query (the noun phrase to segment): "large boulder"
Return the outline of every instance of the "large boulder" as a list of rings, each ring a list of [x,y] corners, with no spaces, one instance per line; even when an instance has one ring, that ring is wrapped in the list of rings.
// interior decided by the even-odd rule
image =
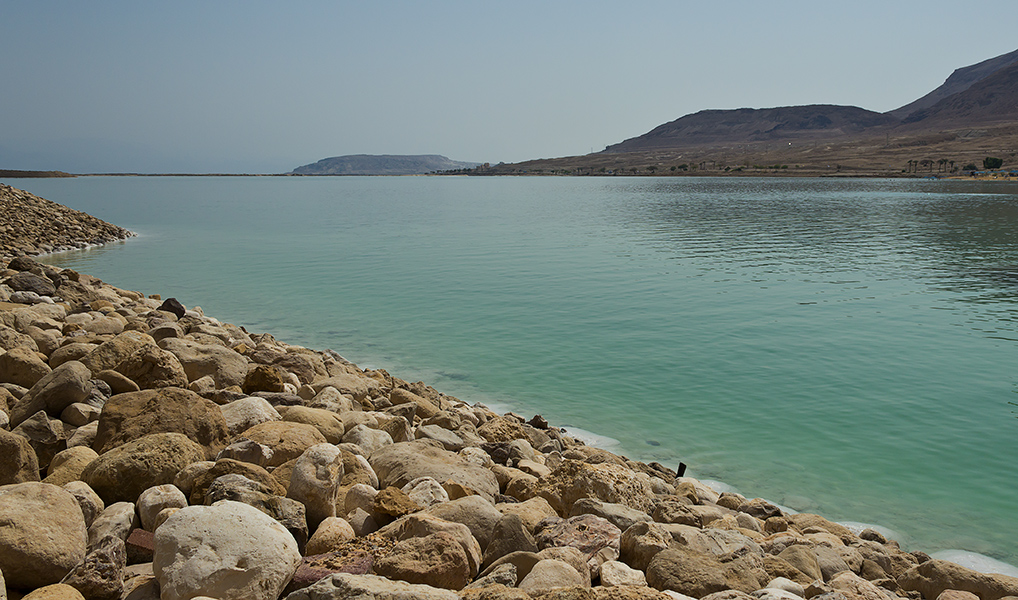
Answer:
[[[91,372],[79,361],[69,361],[54,369],[35,383],[10,411],[10,419],[12,428],[39,411],[44,410],[49,416],[58,417],[65,408],[71,404],[84,401],[92,391]]]
[[[27,439],[23,436],[0,429],[0,485],[5,485],[40,480],[40,470],[36,453]]]
[[[265,487],[271,495],[281,496],[286,494],[286,487],[278,482],[276,478],[265,469],[260,466],[222,457],[196,475],[188,489],[183,491],[189,491],[190,504],[204,504],[207,490],[215,480],[224,475],[232,474],[241,475]],[[180,486],[179,480],[175,485]]]
[[[471,495],[451,501],[437,504],[426,509],[426,513],[443,520],[466,525],[477,540],[482,550],[486,548],[491,539],[492,531],[495,525],[502,518],[502,513],[481,496]]]
[[[646,569],[646,576],[648,584],[655,589],[675,591],[695,598],[701,598],[709,594],[726,590],[737,590],[749,593],[763,587],[771,579],[762,568],[762,560],[758,556],[751,554],[718,557],[712,554],[699,553],[687,547],[675,545],[656,554]]]
[[[81,363],[89,369],[95,375],[101,371],[114,369],[138,350],[147,345],[155,345],[154,339],[144,333],[137,331],[126,331],[109,340],[104,342],[80,359]]]
[[[908,569],[897,578],[898,584],[903,590],[920,592],[925,598],[936,598],[945,590],[951,589],[974,593],[982,600],[997,600],[1005,596],[1018,596],[1018,578],[997,574],[988,574],[980,573],[945,560],[933,559]]]
[[[174,354],[153,345],[146,345],[136,351],[116,366],[115,371],[120,373],[134,382],[142,389],[148,389],[168,387],[178,387],[183,388],[188,385],[188,380],[182,366]]]
[[[85,558],[87,534],[83,515],[78,503],[70,493],[56,486],[37,481],[0,486],[0,568],[8,588],[26,590],[57,583],[76,565]]]
[[[171,387],[120,394],[109,399],[103,407],[93,448],[101,454],[122,444],[156,433],[181,433],[206,448],[207,458],[214,458],[228,443],[228,432],[226,423],[218,406],[188,390]]]
[[[328,378],[318,380],[311,384],[314,391],[318,393],[329,387],[333,387],[342,394],[350,395],[357,400],[361,400],[365,398],[374,390],[379,389],[380,383],[366,376],[346,372],[342,372]]]
[[[384,446],[370,455],[369,462],[379,479],[380,487],[392,486],[400,488],[420,477],[431,477],[440,482],[452,481],[483,496],[491,502],[499,490],[498,483],[493,473],[487,469],[470,462],[464,458],[443,448],[438,443],[425,440],[417,440]]]
[[[238,502],[223,501],[210,506],[191,506],[177,511],[156,530],[154,542],[153,571],[159,583],[161,600],[186,600],[200,595],[224,600],[276,600],[300,564],[301,556],[293,536],[280,524],[257,509]]]
[[[291,406],[280,412],[283,421],[308,424],[319,430],[330,444],[338,444],[342,443],[345,430],[345,425],[336,413],[324,409],[299,406]]]
[[[299,457],[309,448],[315,445],[327,443],[326,439],[315,427],[301,423],[296,423],[281,421],[269,421],[257,425],[241,433],[237,438],[245,438],[268,447],[272,449],[272,455],[268,462],[267,466],[276,467]]]
[[[376,573],[389,578],[413,583],[454,590],[463,589],[471,580],[471,568],[469,560],[461,545],[453,535],[445,532],[438,532],[424,537],[410,537],[396,544],[388,554],[375,562],[373,569]]]
[[[51,371],[49,365],[42,361],[36,353],[25,347],[18,347],[12,349],[4,354],[0,355],[0,382],[11,383],[25,387],[30,388]]]
[[[545,498],[561,517],[569,515],[574,503],[583,498],[594,498],[603,502],[622,504],[630,508],[644,512],[648,511],[653,493],[646,479],[638,476],[631,470],[623,466],[606,463],[592,464],[566,458],[550,475],[530,485],[524,494],[528,498],[538,496]]]
[[[120,501],[134,502],[144,490],[154,486],[173,483],[175,477],[185,466],[205,459],[205,450],[181,433],[157,433],[123,444],[99,456],[82,471],[81,478],[108,504]]]
[[[460,596],[456,592],[423,584],[413,584],[402,581],[395,581],[376,575],[357,575],[346,573],[335,573],[306,588],[294,592],[285,597],[285,600],[340,600],[344,599],[373,600],[459,600]]]
[[[339,448],[329,443],[310,446],[295,462],[286,496],[301,502],[305,506],[308,529],[314,531],[322,521],[329,517],[335,517],[338,488],[344,473],[342,455]]]
[[[47,469],[47,475],[44,481],[51,484],[61,486],[72,481],[80,480],[81,474],[85,467],[98,457],[98,453],[86,446],[74,446],[66,449],[56,454],[51,461]]]
[[[243,385],[248,369],[248,361],[244,356],[224,346],[198,343],[190,340],[169,337],[161,340],[158,346],[175,354],[191,383],[205,376],[212,376],[218,389]]]
[[[221,411],[226,423],[230,436],[235,436],[250,428],[265,422],[282,420],[278,411],[265,399],[258,397],[245,397],[220,406]]]

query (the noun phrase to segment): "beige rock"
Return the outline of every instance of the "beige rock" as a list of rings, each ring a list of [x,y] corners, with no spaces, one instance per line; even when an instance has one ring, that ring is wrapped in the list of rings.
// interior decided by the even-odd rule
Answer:
[[[80,480],[82,472],[89,463],[98,458],[98,453],[86,446],[77,446],[63,450],[54,456],[47,469],[47,477],[42,481],[55,485],[62,486],[70,482]]]
[[[171,352],[176,356],[184,369],[189,381],[195,381],[205,376],[212,376],[218,389],[243,385],[248,369],[248,362],[246,358],[224,346],[205,344],[186,339],[169,337],[161,340],[158,346]]]
[[[439,532],[423,537],[411,537],[396,544],[389,554],[375,562],[373,568],[376,573],[388,578],[413,583],[454,590],[462,589],[471,581],[469,560],[460,543],[449,533]]]
[[[1006,596],[1018,596],[1018,578],[996,574],[990,575],[977,572],[944,560],[933,559],[908,569],[897,578],[898,585],[905,590],[918,591],[926,598],[935,598],[946,590],[958,590],[974,593],[982,600],[997,600]]]
[[[624,563],[617,561],[607,561],[600,566],[600,580],[602,586],[611,587],[630,585],[635,586],[647,586],[645,574],[641,571],[637,569],[633,569]]]
[[[91,373],[79,361],[69,361],[52,370],[38,381],[28,391],[12,408],[9,415],[12,429],[39,411],[44,410],[50,416],[57,417],[70,404],[83,401],[92,390]]]
[[[419,477],[431,477],[442,482],[451,480],[473,490],[490,501],[499,490],[497,482],[491,471],[471,463],[454,453],[447,451],[431,442],[419,440],[388,445],[371,454],[368,461],[378,477],[380,486],[392,486],[400,488]]]
[[[343,437],[343,443],[351,443],[363,448],[364,452],[369,455],[385,446],[390,445],[394,442],[391,437],[387,432],[377,429],[371,428],[361,423],[346,431]]]
[[[83,515],[86,528],[91,526],[95,519],[102,513],[105,508],[105,504],[97,494],[84,481],[72,481],[63,485],[62,488],[73,496],[81,509]]]
[[[128,331],[121,333],[110,340],[101,344],[81,359],[81,363],[93,373],[98,373],[105,370],[111,370],[125,360],[142,347],[148,345],[154,345],[155,341],[151,337],[144,333],[136,331]]]
[[[538,595],[559,588],[575,586],[585,587],[585,583],[589,586],[589,580],[580,573],[572,566],[563,561],[554,559],[546,559],[538,562],[518,584],[519,589],[533,595]]]
[[[107,369],[98,372],[94,375],[95,379],[102,380],[110,386],[111,390],[114,395],[124,393],[135,392],[141,389],[137,383],[117,371],[111,369]]]
[[[23,436],[0,429],[0,485],[28,482],[40,480],[40,470],[37,455],[27,439]]]
[[[354,539],[356,535],[350,523],[341,517],[328,517],[320,523],[308,542],[305,551],[306,556],[329,553],[337,550],[347,542]]]
[[[503,514],[515,514],[520,516],[528,530],[532,533],[539,522],[549,517],[557,517],[558,515],[545,498],[541,497],[535,497],[523,502],[515,503],[500,503],[494,507]]]
[[[849,597],[858,600],[897,600],[896,595],[868,581],[849,571],[846,571],[839,574],[830,580],[829,584],[833,589],[841,591]]]
[[[284,421],[310,425],[316,428],[330,444],[337,444],[342,443],[345,427],[344,423],[336,413],[324,409],[299,406],[287,407],[280,413]]]
[[[621,504],[645,512],[649,508],[652,492],[646,479],[639,477],[626,467],[604,463],[592,464],[567,459],[550,475],[542,480],[531,490],[529,497],[539,496],[544,497],[559,515],[567,515],[577,500],[590,497],[606,502]]]
[[[107,537],[116,537],[126,542],[131,530],[137,528],[139,524],[135,503],[129,502],[117,502],[107,506],[88,528],[88,547],[90,551],[98,542]]]
[[[336,504],[338,489],[344,473],[341,450],[332,444],[325,443],[312,446],[303,452],[297,460],[290,477],[290,482],[285,495],[302,503],[306,509],[306,519],[309,530],[314,531],[324,519],[336,516]]]
[[[69,343],[53,351],[50,355],[48,363],[51,368],[55,368],[60,365],[70,360],[79,360],[97,347],[97,344],[85,343]]]
[[[412,538],[422,538],[437,533],[442,532],[451,536],[459,543],[467,558],[469,569],[468,578],[472,580],[480,571],[482,560],[481,548],[476,539],[466,525],[443,520],[427,514],[414,514],[400,519],[380,530],[378,534],[401,541]]]
[[[196,479],[215,466],[215,461],[199,461],[194,463],[189,464],[179,471],[173,482],[174,486],[181,490],[186,496],[190,497]]]
[[[138,349],[127,358],[116,366],[115,370],[136,383],[142,389],[149,389],[169,387],[185,388],[188,384],[188,379],[181,364],[174,354],[153,345],[147,345]]]
[[[411,600],[459,600],[459,595],[452,591],[423,584],[413,584],[402,581],[395,581],[375,575],[354,575],[346,573],[336,573],[319,581],[311,586],[288,595],[285,600],[322,600],[330,598],[356,598],[362,600]]]
[[[756,555],[748,554],[723,561],[711,554],[704,554],[693,551],[686,547],[676,545],[661,551],[654,556],[646,570],[648,584],[658,590],[671,590],[700,599],[709,594],[731,589],[748,593],[757,590],[770,579],[762,567],[762,560]]]
[[[37,481],[0,486],[0,554],[0,568],[9,589],[32,589],[56,583],[72,568],[85,557],[87,534],[81,509],[73,496],[62,488]]]
[[[98,452],[102,454],[122,444],[156,433],[180,433],[200,444],[205,450],[205,458],[215,457],[226,445],[229,434],[219,406],[187,390],[171,387],[116,395],[110,398],[104,406],[93,447]]]
[[[85,600],[84,596],[76,589],[69,585],[61,583],[55,583],[55,584],[44,586],[34,590],[21,598],[23,600]]]
[[[235,436],[259,424],[268,422],[281,420],[280,413],[265,399],[258,397],[247,397],[225,404],[220,407],[230,435]]]
[[[142,492],[150,487],[173,482],[179,471],[189,464],[202,460],[206,454],[201,447],[180,433],[160,433],[146,436],[115,448],[101,455],[84,469],[81,476],[105,502],[135,501]]]
[[[43,377],[51,372],[51,368],[33,351],[24,346],[11,349],[5,353],[0,355],[0,382],[11,383],[25,387],[30,388]]]
[[[73,403],[65,408],[61,413],[59,418],[65,423],[77,427],[82,426],[88,423],[98,420],[101,414],[101,409],[91,405],[83,403]]]
[[[784,560],[803,573],[814,579],[823,579],[823,575],[818,561],[816,555],[810,547],[803,545],[794,545],[787,548],[777,556]]]
[[[156,516],[163,510],[167,508],[182,508],[188,505],[187,499],[181,490],[172,484],[164,484],[151,487],[142,492],[137,501],[137,510],[142,528],[151,532],[155,531]]]
[[[253,507],[237,502],[223,501],[210,506],[190,506],[174,513],[155,533],[153,571],[160,586],[162,600],[184,600],[202,595],[223,600],[276,600],[302,560],[295,539],[281,524]]]
[[[270,447],[273,451],[273,455],[269,463],[269,467],[276,467],[286,462],[297,458],[312,446],[327,442],[324,436],[315,428],[307,424],[278,421],[270,421],[255,426],[243,432],[240,436]]]
[[[286,492],[286,488],[278,482],[276,478],[262,467],[230,459],[219,459],[210,467],[206,469],[203,464],[199,469],[191,485],[191,491],[189,498],[192,505],[204,504],[206,492],[214,480],[224,475],[231,474],[241,475],[265,487],[271,495],[283,496]],[[186,486],[186,482],[180,482]]]

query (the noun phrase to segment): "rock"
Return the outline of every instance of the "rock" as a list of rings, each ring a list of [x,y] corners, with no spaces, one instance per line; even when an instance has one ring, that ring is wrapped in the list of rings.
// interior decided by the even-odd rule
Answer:
[[[653,520],[651,516],[644,512],[621,504],[602,502],[594,498],[581,498],[574,503],[569,514],[570,517],[586,514],[594,515],[606,519],[624,532],[632,525],[638,522],[644,521],[648,522]]]
[[[897,583],[904,590],[920,592],[926,599],[935,598],[946,590],[958,590],[974,593],[982,600],[997,600],[1005,596],[1018,596],[1018,578],[996,574],[990,575],[977,572],[944,560],[932,559],[907,570],[897,577]]]
[[[250,368],[245,377],[242,387],[244,393],[251,394],[262,391],[273,392],[283,392],[286,381],[285,372],[280,366],[257,364]]]
[[[370,573],[374,560],[372,554],[367,551],[353,548],[348,545],[343,549],[325,554],[315,555],[308,554],[303,560],[290,582],[284,590],[284,594],[289,594],[308,587],[336,573],[343,573],[359,575]]]
[[[562,547],[575,547],[587,556],[592,555],[602,548],[612,548],[617,554],[620,548],[621,530],[605,519],[592,515],[582,515],[565,519],[560,519],[553,517],[543,522],[535,533],[535,540],[539,548]]]
[[[354,539],[356,535],[351,525],[345,519],[333,516],[325,519],[319,524],[306,545],[305,552],[308,556],[333,552],[347,542]]]
[[[654,556],[646,570],[648,585],[659,590],[672,590],[696,598],[701,598],[709,594],[731,589],[749,593],[758,589],[770,579],[762,568],[760,558],[751,554],[726,557],[730,560],[724,561],[713,555],[695,552],[686,547],[676,545],[661,551]]]
[[[447,450],[457,452],[462,449],[466,445],[463,439],[453,431],[445,429],[438,425],[422,425],[417,428],[414,435],[416,439],[428,439],[438,441]]]
[[[829,585],[835,590],[840,591],[850,598],[861,600],[898,600],[896,595],[868,581],[849,571],[845,571],[830,580]]]
[[[26,438],[36,454],[41,468],[48,466],[56,454],[66,449],[67,445],[63,424],[57,419],[50,419],[45,411],[41,410],[21,422],[12,432]]]
[[[146,345],[136,351],[116,366],[115,370],[136,383],[142,389],[149,389],[169,387],[185,388],[188,384],[188,380],[182,366],[174,354],[153,345]]]
[[[411,501],[403,492],[396,488],[392,487],[387,487],[374,496],[372,508],[372,512],[377,515],[387,515],[393,517],[399,517],[419,511],[423,508]]]
[[[81,363],[92,373],[97,374],[106,370],[113,370],[120,364],[141,348],[147,345],[154,345],[155,341],[149,335],[136,331],[127,331],[117,335],[112,339],[101,344],[81,359]]]
[[[29,336],[4,325],[0,324],[0,349],[8,351],[16,347],[23,346],[33,351],[38,351],[38,344]]]
[[[356,575],[344,573],[338,573],[325,578],[310,586],[286,596],[285,600],[340,600],[345,599],[370,600],[459,600],[459,595],[452,591],[421,584],[413,584],[402,581],[394,581],[375,575]]]
[[[190,497],[194,487],[195,480],[200,476],[209,471],[215,465],[215,461],[199,461],[188,465],[181,470],[174,479],[173,484],[187,496]]]
[[[135,392],[141,389],[138,384],[122,374],[110,369],[100,371],[94,375],[95,379],[105,382],[110,388],[112,395],[131,392]]]
[[[345,432],[343,439],[343,443],[351,443],[363,448],[366,454],[370,454],[385,446],[393,444],[393,440],[387,432],[370,428],[363,424],[360,424]]]
[[[787,591],[780,589],[763,588],[763,589],[754,591],[751,595],[752,598],[756,598],[758,600],[802,600],[803,596],[797,595]]]
[[[88,528],[88,546],[90,550],[103,538],[112,536],[126,541],[131,530],[137,528],[139,522],[136,512],[135,504],[130,502],[117,502],[106,507]]]
[[[40,470],[36,453],[27,439],[23,436],[0,429],[0,485],[6,485],[40,480]]]
[[[647,584],[645,575],[642,571],[631,568],[624,563],[617,561],[607,561],[600,566],[600,580],[602,586],[611,587],[630,585],[633,586],[646,586]]]
[[[53,296],[56,292],[56,288],[48,278],[26,271],[21,271],[7,279],[5,283],[12,289],[16,291],[21,291],[32,292],[42,296]]]
[[[543,497],[535,497],[523,502],[511,503],[499,503],[495,508],[503,514],[516,514],[520,516],[528,530],[532,532],[537,528],[538,523],[549,517],[557,517],[558,515],[548,502]]]
[[[589,579],[567,563],[557,559],[546,559],[538,562],[519,583],[518,588],[532,595],[538,595],[557,588],[574,586],[589,587]]]
[[[486,546],[483,557],[483,568],[487,568],[503,557],[515,552],[526,552],[535,553],[539,550],[534,539],[526,528],[521,518],[517,515],[509,514],[502,517],[493,528],[490,541]]]
[[[94,421],[75,429],[66,442],[68,448],[80,446],[86,446],[91,448],[94,442],[98,429],[98,421]]]
[[[185,508],[188,504],[187,499],[181,490],[172,484],[163,484],[146,489],[138,498],[137,505],[137,510],[142,528],[152,533],[155,529],[156,516],[163,510],[167,508]]]
[[[759,498],[744,501],[736,510],[740,512],[746,513],[761,520],[765,521],[769,518],[783,516],[781,511],[776,505]]]
[[[805,598],[805,591],[802,585],[798,583],[782,577],[778,577],[769,582],[764,589],[783,590],[801,598]]]
[[[354,410],[354,401],[351,397],[344,395],[336,389],[331,387],[322,388],[316,392],[314,387],[308,386],[312,395],[308,403],[308,407],[326,410],[329,412],[339,414]]]
[[[59,582],[73,567],[85,558],[87,536],[82,512],[73,496],[59,487],[39,482],[26,482],[0,486],[0,549],[0,569],[9,589],[32,589]]]
[[[190,506],[176,512],[156,531],[152,571],[159,582],[162,600],[184,600],[201,595],[223,600],[276,600],[302,560],[297,544],[290,533],[272,518],[252,507],[238,502],[223,501],[210,506]]]
[[[247,397],[220,406],[221,411],[229,432],[230,436],[235,436],[253,427],[262,423],[281,420],[281,416],[273,406],[263,398],[255,397]]]
[[[81,509],[83,516],[86,528],[90,527],[99,514],[105,509],[105,505],[99,496],[83,481],[72,481],[63,485],[62,488],[73,496]]]
[[[286,488],[279,483],[273,475],[263,468],[256,465],[245,463],[231,459],[224,458],[216,460],[208,469],[203,465],[196,474],[190,487],[191,491],[189,498],[191,504],[205,504],[206,493],[213,481],[224,475],[231,474],[238,474],[257,483],[265,488],[270,495],[285,496]],[[175,485],[183,490],[188,485],[186,481],[175,480]]]
[[[86,446],[76,446],[64,450],[56,454],[51,461],[47,470],[47,475],[44,481],[51,484],[61,486],[73,481],[80,480],[81,474],[86,466],[98,457],[98,453]]]
[[[490,501],[499,492],[498,483],[491,471],[471,463],[456,454],[438,447],[432,442],[419,440],[388,445],[372,453],[369,458],[369,463],[378,477],[380,485],[401,488],[410,482],[420,477],[431,477],[438,481],[445,482],[451,480],[480,494]]]
[[[303,423],[315,427],[325,438],[329,444],[338,444],[342,443],[345,430],[345,425],[336,413],[324,409],[299,406],[292,406],[285,409],[281,414],[283,420],[288,422]]]
[[[185,315],[186,309],[176,298],[170,298],[166,299],[156,310],[168,312],[174,315],[179,319],[182,319]]]
[[[439,532],[423,537],[411,537],[396,544],[389,554],[375,562],[374,571],[383,576],[407,582],[454,590],[463,589],[471,580],[469,560],[460,543],[453,535],[445,532]]]
[[[41,410],[54,417],[58,417],[64,409],[72,403],[84,401],[92,389],[91,374],[81,362],[69,361],[54,369],[35,383],[21,399],[11,409],[10,414],[11,428],[15,427],[23,421]]]
[[[505,563],[497,567],[489,574],[476,580],[468,585],[465,590],[478,588],[482,588],[493,585],[500,585],[512,588],[516,586],[518,579],[516,568],[512,563]]]
[[[228,438],[226,423],[218,406],[190,391],[171,387],[116,395],[109,399],[103,409],[93,447],[98,452],[102,454],[120,445],[150,434],[181,433],[204,447],[205,458],[213,458],[226,446]]]
[[[378,530],[379,526],[373,515],[361,508],[357,508],[347,514],[346,518],[358,537],[364,537]]]
[[[778,557],[813,579],[824,579],[816,555],[812,549],[804,545],[794,545],[787,548],[778,554]]]
[[[70,360],[75,360],[80,361],[80,359],[96,348],[96,344],[78,342],[66,344],[56,349],[50,354],[48,363],[51,368],[55,368],[60,365]]]
[[[243,432],[240,436],[272,448],[273,454],[268,466],[275,467],[299,457],[310,447],[328,442],[320,432],[310,425],[280,421],[268,421],[255,426]]]
[[[464,524],[450,522],[425,514],[416,514],[402,518],[379,531],[378,535],[388,537],[400,541],[412,538],[422,538],[440,532],[450,535],[460,544],[466,556],[469,569],[468,578],[472,580],[479,573],[482,562],[482,554],[480,546],[468,528]]]
[[[35,352],[25,347],[16,347],[1,355],[0,356],[0,381],[14,384],[30,388],[43,377],[52,371],[50,366],[43,362]]]
[[[56,583],[33,590],[32,592],[22,597],[22,600],[85,600],[84,596],[76,589],[68,585],[60,583]]]
[[[160,433],[149,435],[117,447],[101,455],[82,471],[82,480],[89,484],[105,502],[135,501],[142,492],[150,487],[173,482],[178,472],[186,466],[206,458],[203,448],[180,433]]]
[[[344,372],[314,382],[311,384],[316,394],[329,387],[335,388],[340,394],[352,396],[355,400],[359,401],[368,397],[370,393],[378,389],[381,385],[376,381],[365,376]]]
[[[99,419],[101,413],[101,409],[91,405],[83,403],[73,403],[64,409],[59,416],[60,420],[70,425],[77,427],[81,426]]]
[[[334,445],[327,443],[310,446],[297,460],[291,475],[286,495],[305,505],[308,529],[314,531],[324,519],[336,516],[336,504],[338,489],[344,473],[341,451]]]
[[[257,509],[275,519],[288,530],[298,544],[298,548],[302,553],[308,538],[308,530],[304,505],[292,499],[274,495],[268,492],[267,488],[241,475],[235,474],[228,474],[217,478],[209,487],[205,499],[205,504],[213,504],[221,500],[227,500],[241,502]]]
[[[256,465],[262,467],[267,467],[272,458],[273,454],[272,449],[266,446],[247,439],[241,439],[224,448],[216,458],[217,460],[225,458],[231,459]]]
[[[979,600],[978,596],[972,593],[958,590],[946,590],[938,596],[936,600]],[[886,539],[885,542],[879,542],[882,543],[886,543]],[[871,541],[877,541],[876,539]]]
[[[606,502],[622,504],[628,507],[645,512],[649,508],[652,492],[647,481],[625,467],[606,463],[593,464],[567,459],[546,478],[541,480],[532,491],[529,497],[538,496],[544,497],[560,516],[569,514],[574,503],[582,498],[593,498]]]
[[[205,376],[213,376],[217,390],[233,386],[242,386],[247,375],[248,363],[245,357],[223,346],[198,343],[190,340],[169,337],[161,340],[158,345],[176,355],[190,382]]]
[[[422,477],[410,482],[403,487],[401,491],[406,494],[411,501],[424,508],[448,502],[449,498],[448,494],[439,482],[429,477]]]
[[[124,589],[123,575],[127,562],[126,549],[124,540],[115,536],[107,536],[93,545],[82,562],[77,565],[60,581],[78,590],[87,600],[119,600]]]

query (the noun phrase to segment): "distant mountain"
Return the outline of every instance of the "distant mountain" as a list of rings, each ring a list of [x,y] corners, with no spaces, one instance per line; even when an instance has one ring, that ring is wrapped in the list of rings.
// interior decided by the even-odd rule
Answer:
[[[719,143],[737,143],[782,140],[840,137],[861,132],[874,127],[895,125],[899,121],[891,116],[851,106],[827,105],[810,105],[762,109],[704,110],[659,126],[645,134],[607,147],[605,152],[625,152]]]
[[[1018,50],[969,66],[956,69],[946,81],[940,86],[924,96],[897,109],[888,112],[888,114],[903,120],[916,111],[929,108],[948,97],[965,91],[977,83],[1001,69],[1018,63]]]
[[[323,159],[317,162],[293,169],[292,174],[301,175],[402,175],[425,174],[432,172],[474,168],[481,163],[454,161],[439,155],[367,155],[362,154],[341,156]]]
[[[931,106],[914,111],[903,120],[903,124],[923,127],[952,128],[963,127],[1002,121],[1018,121],[1018,58],[1016,61],[990,74],[963,90],[940,100]]]

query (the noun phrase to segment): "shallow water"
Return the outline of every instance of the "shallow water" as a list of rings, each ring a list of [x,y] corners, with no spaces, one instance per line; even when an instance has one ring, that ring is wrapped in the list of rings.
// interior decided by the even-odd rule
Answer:
[[[362,366],[381,366],[406,379],[420,379],[470,402],[481,401],[614,438],[614,450],[635,458],[690,465],[689,475],[727,482],[746,494],[836,519],[879,524],[899,532],[908,546],[930,552],[956,548],[1017,564],[1018,511],[1012,475],[1017,456],[1015,409],[1018,354],[1018,188],[1015,184],[897,180],[566,178],[91,178],[7,182],[138,232],[141,237],[99,249],[51,256],[47,259],[147,293],[171,294],[221,319],[315,348],[332,348]]]

